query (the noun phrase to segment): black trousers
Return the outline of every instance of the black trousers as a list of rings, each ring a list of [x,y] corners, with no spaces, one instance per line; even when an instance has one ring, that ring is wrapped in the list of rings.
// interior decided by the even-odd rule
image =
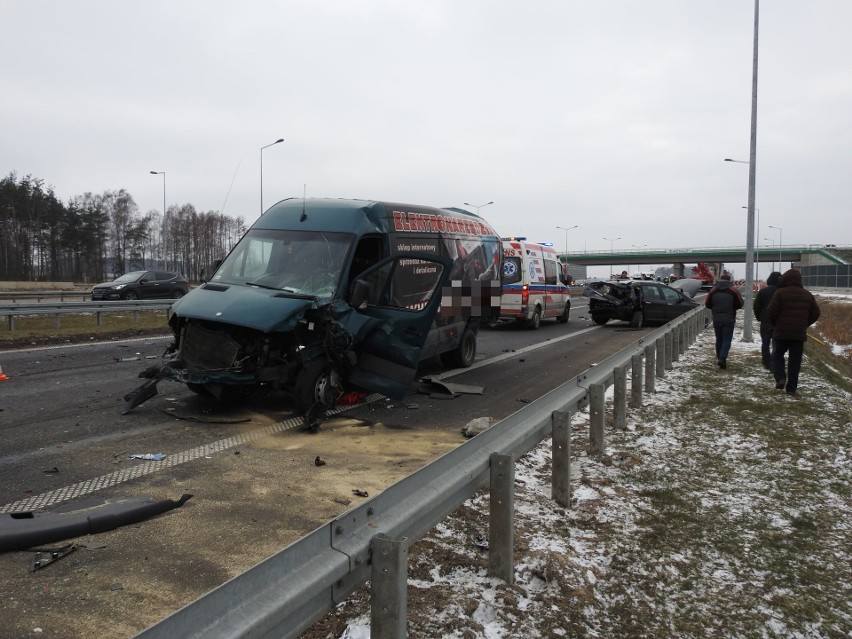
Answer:
[[[762,321],[760,324],[761,348],[762,362],[765,368],[772,369],[772,340],[773,328],[772,324],[767,321]]]
[[[775,378],[778,383],[785,383],[785,390],[789,393],[794,393],[797,389],[803,354],[804,342],[797,340],[789,340],[773,339],[774,351],[772,363],[772,368]],[[789,350],[789,356],[785,372],[785,355]]]

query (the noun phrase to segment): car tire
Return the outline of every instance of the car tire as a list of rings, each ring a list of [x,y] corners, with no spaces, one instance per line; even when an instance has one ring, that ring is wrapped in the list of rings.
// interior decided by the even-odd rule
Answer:
[[[183,291],[179,289],[174,289],[176,290],[172,291],[171,298],[174,299],[179,299],[183,297],[184,293]]]
[[[298,374],[295,386],[295,402],[298,413],[304,415],[310,411],[323,413],[334,405],[337,391],[335,380],[336,376],[329,362],[325,359],[319,359],[308,363]]]
[[[139,296],[137,292],[133,291],[128,291],[128,292],[124,294],[123,299],[127,300],[131,300],[134,301],[139,299]]]
[[[471,329],[466,329],[463,334],[457,347],[440,355],[441,362],[448,368],[466,368],[471,366],[475,360],[477,349],[477,343],[476,334]]]
[[[527,328],[531,330],[535,330],[539,328],[541,324],[541,308],[538,306],[536,306],[532,318],[528,319],[526,324]]]
[[[594,323],[601,326],[607,324],[609,318],[603,316],[597,315],[592,315],[592,319]]]
[[[632,316],[630,323],[631,327],[636,328],[640,328],[643,326],[644,318],[644,313],[640,310],[635,310]]]
[[[559,321],[562,323],[567,323],[569,319],[570,307],[570,302],[567,302],[565,306],[564,314],[560,316],[559,317]]]

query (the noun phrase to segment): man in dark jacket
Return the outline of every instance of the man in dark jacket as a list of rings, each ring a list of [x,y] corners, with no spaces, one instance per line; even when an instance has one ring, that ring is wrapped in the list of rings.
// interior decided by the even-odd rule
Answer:
[[[760,323],[761,346],[762,360],[764,368],[771,370],[772,361],[771,344],[773,328],[766,314],[766,309],[776,289],[781,273],[777,271],[773,271],[768,277],[766,281],[766,286],[759,291],[755,297],[753,305],[754,316]]]
[[[790,269],[781,276],[778,282],[778,288],[772,297],[766,310],[767,317],[773,326],[773,334],[774,350],[772,368],[776,381],[776,388],[785,389],[787,394],[796,397],[804,344],[807,338],[807,328],[818,320],[820,313],[820,309],[813,295],[803,287],[801,272],[796,269]],[[785,374],[785,354],[789,351],[788,369]]]
[[[709,292],[704,305],[712,311],[713,323],[716,339],[715,346],[717,361],[720,368],[725,369],[727,356],[732,342],[736,317],[736,311],[743,307],[743,300],[739,292],[732,286],[729,273],[724,273],[716,283],[713,289]]]

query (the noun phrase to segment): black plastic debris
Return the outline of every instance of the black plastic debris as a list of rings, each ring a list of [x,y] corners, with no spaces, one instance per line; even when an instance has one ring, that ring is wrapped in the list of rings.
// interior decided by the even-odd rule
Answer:
[[[360,497],[369,497],[368,492],[360,489],[353,489],[353,494]]]
[[[49,549],[38,549],[30,564],[30,572],[34,572],[66,556],[76,550],[76,547],[73,543],[59,548]]]
[[[327,462],[324,460],[319,456],[317,456],[314,461],[314,465],[317,466],[322,466],[326,465]]]
[[[121,526],[136,523],[179,507],[191,498],[192,494],[185,494],[177,500],[155,500],[149,496],[141,496],[111,500],[101,499],[92,499],[76,504],[67,504],[47,512],[25,512],[0,514],[0,552],[31,548],[65,539],[112,530]]]

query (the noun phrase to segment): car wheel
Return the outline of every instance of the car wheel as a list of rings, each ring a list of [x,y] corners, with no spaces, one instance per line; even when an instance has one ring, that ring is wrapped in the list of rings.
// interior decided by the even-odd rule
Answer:
[[[179,299],[183,297],[184,293],[181,289],[176,289],[172,291],[171,298],[174,299]]]
[[[466,368],[471,366],[475,359],[477,348],[477,342],[475,333],[467,328],[462,335],[459,345],[454,349],[441,354],[440,358],[442,363],[447,367],[454,368]]]
[[[137,292],[133,291],[129,291],[124,295],[124,299],[129,300],[138,300],[139,296]]]
[[[559,321],[563,323],[567,323],[569,319],[570,305],[571,307],[570,302],[567,302],[565,306],[564,314],[563,315],[559,317]]]
[[[641,328],[643,324],[644,318],[644,313],[640,310],[635,310],[632,316],[630,323],[631,327],[636,328]]]
[[[297,411],[303,415],[312,412],[323,413],[334,405],[337,389],[337,375],[332,369],[328,361],[324,359],[318,359],[307,364],[298,374],[295,386],[295,399]]]
[[[603,316],[597,315],[593,315],[592,318],[593,322],[598,325],[605,325],[608,321],[609,318]]]
[[[532,317],[527,322],[527,327],[531,330],[535,330],[539,328],[541,324],[541,308],[537,305]]]

